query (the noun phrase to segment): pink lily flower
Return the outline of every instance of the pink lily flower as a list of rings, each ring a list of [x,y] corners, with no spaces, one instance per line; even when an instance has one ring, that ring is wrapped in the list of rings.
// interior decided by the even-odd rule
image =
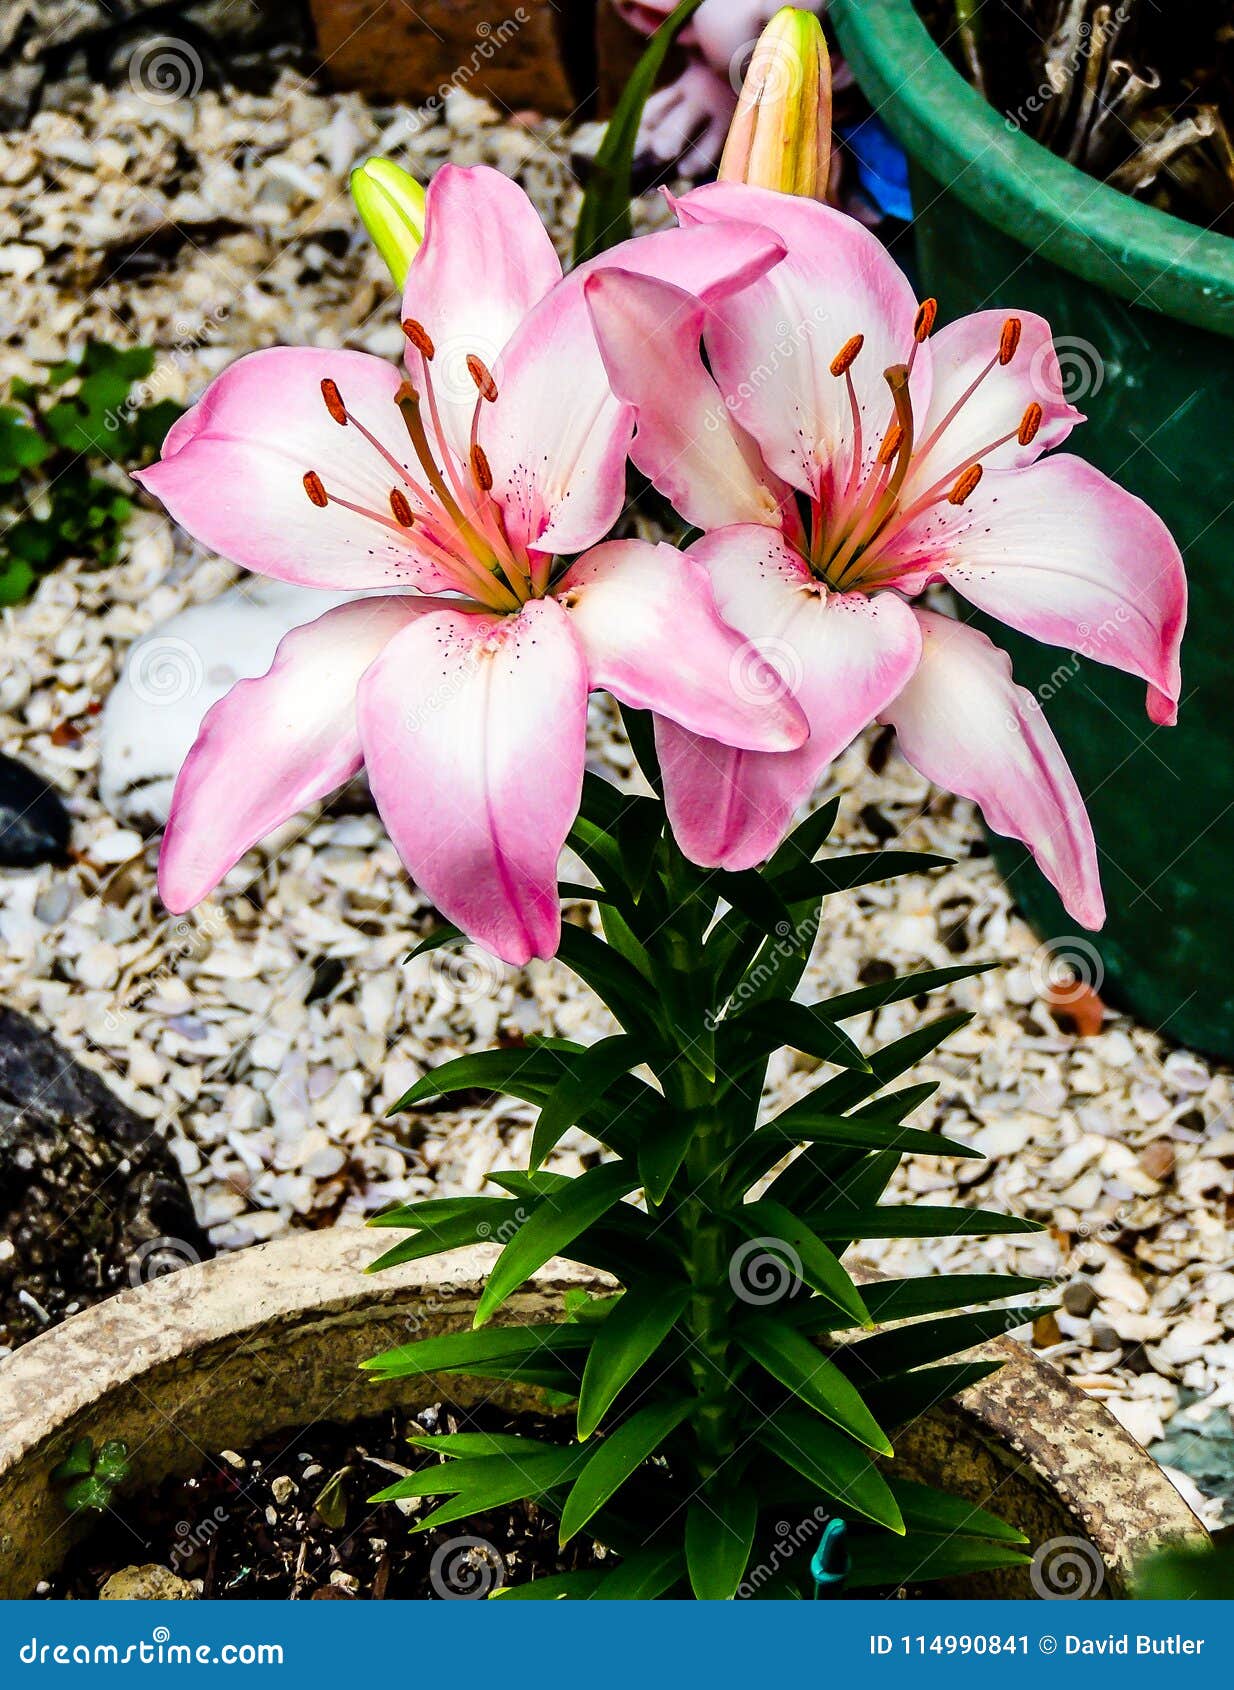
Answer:
[[[177,913],[202,900],[255,842],[365,768],[378,809],[409,872],[446,915],[512,965],[554,953],[560,937],[557,858],[579,807],[588,691],[593,688],[748,749],[776,750],[800,744],[806,722],[792,701],[751,703],[730,678],[742,641],[718,616],[704,566],[667,546],[601,541],[621,512],[632,412],[611,395],[582,294],[583,271],[565,281],[549,238],[523,190],[492,169],[443,167],[427,191],[426,238],[409,271],[403,303],[407,374],[363,352],[276,348],[239,359],[168,434],[161,461],[137,477],[197,539],[255,572],[328,590],[366,592],[286,636],[267,675],[240,683],[211,710],[178,779],[160,860],[161,897]],[[784,249],[763,227],[671,230],[615,249],[607,258],[641,270],[667,269],[710,304],[763,272]]]
[[[1035,697],[1013,683],[1008,657],[975,628],[912,601],[938,581],[1014,628],[1144,678],[1151,721],[1175,721],[1187,590],[1179,551],[1163,524],[1144,503],[1074,455],[1045,456],[1084,418],[1065,398],[1048,324],[1032,314],[977,313],[933,332],[935,303],[920,305],[880,242],[852,220],[818,203],[724,182],[693,191],[676,206],[684,226],[721,228],[762,218],[788,241],[788,257],[745,290],[707,307],[655,279],[608,271],[588,279],[586,290],[614,391],[638,412],[632,459],[704,534],[688,551],[709,569],[722,615],[750,639],[806,711],[812,734],[799,749],[776,757],[729,748],[664,719],[656,727],[671,822],[684,851],[697,862],[744,869],[768,857],[829,763],[873,720],[894,724],[904,757],[928,779],[976,802],[993,828],[1026,843],[1076,920],[1095,929],[1105,920],[1096,848],[1081,794]],[[653,327],[657,336],[654,369],[642,349]]]

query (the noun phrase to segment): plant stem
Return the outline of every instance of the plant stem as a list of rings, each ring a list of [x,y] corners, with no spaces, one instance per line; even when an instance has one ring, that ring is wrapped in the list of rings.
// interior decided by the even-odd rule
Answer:
[[[732,1457],[736,1445],[730,1402],[730,1346],[737,1301],[729,1276],[737,1229],[723,1216],[722,1177],[733,1150],[733,1130],[722,1107],[720,1077],[708,1079],[689,1053],[708,1033],[708,1019],[712,1011],[709,989],[690,993],[690,1020],[679,1029],[679,1052],[664,1081],[674,1103],[692,1120],[693,1129],[686,1157],[663,1210],[677,1231],[690,1274],[692,1293],[684,1320],[692,1342],[689,1366],[698,1400],[694,1423],[698,1454],[698,1477],[704,1484]],[[669,883],[674,913],[663,934],[667,961],[680,978],[693,978],[697,986],[704,934],[694,870],[670,843]]]

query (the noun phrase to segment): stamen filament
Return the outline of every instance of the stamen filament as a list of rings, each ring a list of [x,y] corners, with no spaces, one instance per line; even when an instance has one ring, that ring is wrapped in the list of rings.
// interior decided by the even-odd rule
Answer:
[[[409,382],[404,381],[396,394],[396,402],[405,422],[415,453],[437,497],[456,525],[476,551],[477,557],[491,556],[491,549],[464,514],[445,481],[434,459],[421,416],[419,396]]]
[[[863,497],[852,514],[848,537],[828,562],[827,572],[834,585],[841,586],[851,565],[876,536],[893,512],[913,455],[914,425],[907,364],[890,366],[884,374],[892,395],[899,432],[885,485],[883,470],[869,477]]]
[[[997,353],[977,376],[922,443],[919,449],[920,456],[924,458],[932,449],[990,373],[1000,363]]]

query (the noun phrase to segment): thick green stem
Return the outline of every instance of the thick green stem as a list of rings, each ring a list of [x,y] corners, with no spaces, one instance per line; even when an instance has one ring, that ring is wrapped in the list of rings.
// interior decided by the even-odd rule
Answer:
[[[712,1007],[705,990],[690,994],[697,1006],[697,1024],[679,1027],[679,1053],[666,1080],[673,1102],[693,1121],[693,1131],[685,1161],[664,1208],[677,1233],[690,1274],[693,1292],[684,1317],[691,1341],[689,1365],[699,1403],[694,1419],[698,1456],[698,1478],[704,1483],[730,1459],[735,1449],[735,1426],[731,1406],[731,1343],[737,1301],[729,1278],[737,1230],[723,1213],[722,1176],[734,1148],[732,1124],[725,1117],[718,1078],[706,1078],[693,1053],[706,1036]],[[670,881],[676,880],[675,914],[662,935],[668,963],[680,977],[698,980],[703,934],[698,902],[691,894],[693,872],[682,861],[670,869]]]

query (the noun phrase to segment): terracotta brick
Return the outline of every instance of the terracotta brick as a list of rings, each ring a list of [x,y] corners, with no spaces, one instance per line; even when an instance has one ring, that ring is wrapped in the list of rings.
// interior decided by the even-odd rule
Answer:
[[[375,97],[425,103],[452,86],[462,86],[507,110],[531,108],[550,114],[567,114],[577,106],[562,48],[561,7],[550,0],[311,0],[324,72],[333,87],[358,90]]]

